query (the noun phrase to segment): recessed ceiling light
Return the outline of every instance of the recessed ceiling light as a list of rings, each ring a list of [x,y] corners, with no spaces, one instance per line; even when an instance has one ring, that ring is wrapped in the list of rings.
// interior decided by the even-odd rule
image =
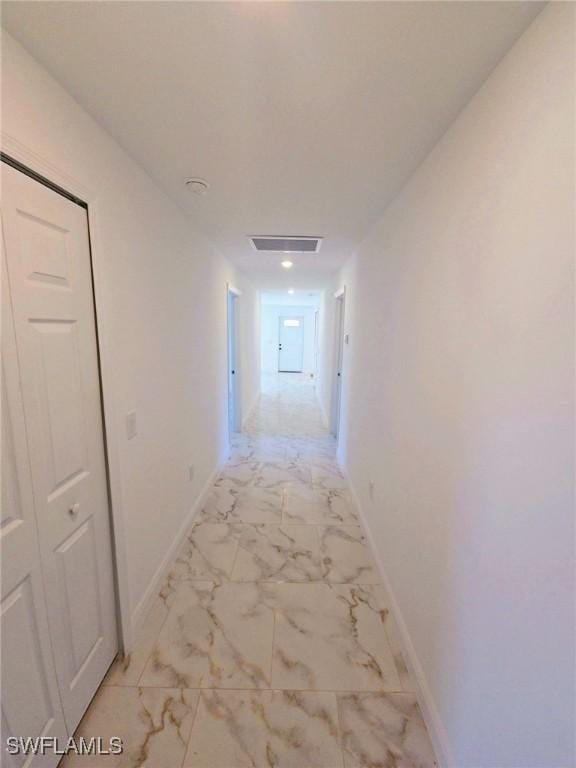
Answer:
[[[288,292],[288,294],[294,294],[294,289],[289,289]]]
[[[293,262],[289,260],[285,260],[281,262],[282,267],[286,268],[284,269],[289,269],[293,266]]]
[[[204,179],[198,178],[190,178],[185,181],[186,188],[194,194],[199,195],[205,195],[209,189],[209,185]]]

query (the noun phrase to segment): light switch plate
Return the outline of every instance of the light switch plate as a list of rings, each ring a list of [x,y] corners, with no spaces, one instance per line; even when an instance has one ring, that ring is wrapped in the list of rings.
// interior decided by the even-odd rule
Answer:
[[[129,440],[133,438],[137,435],[137,429],[136,412],[131,410],[126,416],[126,435]]]

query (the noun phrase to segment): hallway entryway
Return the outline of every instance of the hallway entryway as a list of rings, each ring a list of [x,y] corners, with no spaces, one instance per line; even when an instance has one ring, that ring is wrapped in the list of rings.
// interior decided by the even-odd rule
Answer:
[[[123,738],[125,753],[117,757],[68,758],[64,765],[111,765],[201,768],[231,768],[283,766],[294,768],[343,768],[398,765],[428,768],[435,765],[431,745],[399,650],[397,633],[355,508],[335,457],[335,442],[323,423],[311,379],[295,374],[266,375],[262,394],[244,433],[235,435],[230,460],[219,476],[143,626],[130,660],[115,663],[81,724],[78,735]]]
[[[0,764],[14,768],[576,768],[576,473],[575,209],[576,189],[576,2],[432,0],[325,2],[72,1],[2,0],[2,124],[0,156],[2,268],[0,568]]]

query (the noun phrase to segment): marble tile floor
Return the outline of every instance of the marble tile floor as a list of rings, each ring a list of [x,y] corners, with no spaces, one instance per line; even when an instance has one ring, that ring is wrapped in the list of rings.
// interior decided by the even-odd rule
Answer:
[[[326,431],[310,380],[294,373],[269,377],[245,432],[234,436],[230,459],[208,496],[140,630],[131,656],[115,662],[78,728],[77,736],[121,736],[125,748],[122,756],[66,757],[61,766],[118,766],[132,768],[430,768],[436,765],[430,741],[403,661],[398,633],[354,505],[335,459],[335,442]]]

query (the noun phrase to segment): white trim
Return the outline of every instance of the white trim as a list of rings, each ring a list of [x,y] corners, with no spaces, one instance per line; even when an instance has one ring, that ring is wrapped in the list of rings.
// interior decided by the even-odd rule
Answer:
[[[258,391],[255,396],[252,403],[248,408],[246,414],[242,419],[242,428],[244,431],[244,428],[256,406],[259,400],[260,395],[260,391]]]
[[[343,463],[339,460],[339,465],[345,477],[352,498],[360,517],[361,523],[370,545],[371,551],[376,563],[386,597],[387,604],[397,624],[402,648],[402,653],[434,750],[439,768],[454,768],[455,764],[452,756],[447,734],[436,706],[423,669],[418,657],[383,563],[367,519],[347,470]]]
[[[318,404],[319,405],[324,426],[325,426],[328,430],[330,426],[328,417],[325,410],[324,404],[321,398],[317,387],[315,387],[315,393]]]
[[[230,453],[232,435],[230,431],[237,431],[241,429],[242,421],[242,392],[241,387],[242,363],[239,350],[241,351],[240,324],[239,307],[235,301],[241,297],[241,291],[233,287],[231,283],[227,282],[226,287],[226,375],[228,454]],[[230,373],[231,369],[230,350],[230,330],[231,308],[233,308],[232,317],[233,323],[234,375],[232,382],[234,393],[234,419],[233,430],[230,429],[230,386],[231,378]]]
[[[227,288],[228,292],[233,294],[233,295],[238,297],[242,295],[242,292],[231,284],[227,282]]]
[[[338,451],[339,451],[341,427],[343,391],[345,376],[344,372],[345,360],[345,342],[347,317],[346,316],[347,304],[346,287],[345,285],[336,291],[334,295],[335,307],[333,333],[333,364],[331,392],[331,410],[329,416],[329,432],[336,437]],[[340,369],[340,382],[338,382],[338,373]]]
[[[79,198],[88,205],[88,214],[97,323],[104,417],[106,431],[105,440],[108,464],[108,478],[110,490],[112,540],[117,598],[118,637],[120,648],[125,654],[131,650],[133,641],[126,544],[122,500],[121,469],[118,447],[119,436],[117,430],[114,382],[114,367],[109,339],[113,338],[113,329],[109,327],[107,320],[111,315],[107,310],[102,269],[102,257],[101,232],[98,197],[94,191],[3,131],[1,137],[2,151],[25,166]]]
[[[134,611],[132,615],[132,629],[135,636],[138,632],[160,589],[166,576],[172,567],[182,543],[189,531],[196,516],[206,501],[207,496],[224,464],[218,464],[208,478],[200,493],[179,529],[171,544]]]

